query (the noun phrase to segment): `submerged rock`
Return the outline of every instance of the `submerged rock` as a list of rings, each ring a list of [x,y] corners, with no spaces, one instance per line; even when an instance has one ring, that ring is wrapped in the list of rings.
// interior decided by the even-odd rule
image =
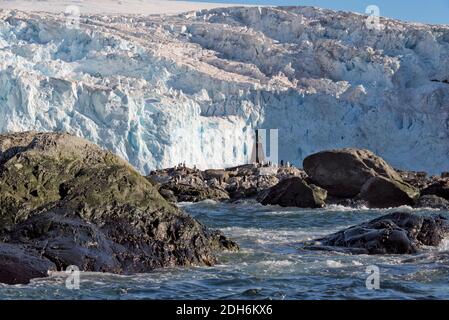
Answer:
[[[310,178],[319,186],[327,190],[329,195],[346,198],[354,197],[358,195],[363,185],[371,178],[381,176],[388,178],[395,181],[402,181],[400,175],[389,165],[381,158],[370,151],[366,150],[346,148],[320,152],[309,156],[305,158],[303,163],[304,169]]]
[[[142,176],[122,159],[84,140],[67,134],[27,132],[0,136],[0,235],[4,245],[8,245],[8,261],[19,261],[24,250],[32,252],[38,251],[41,257],[31,264],[55,266],[60,271],[71,265],[77,265],[81,270],[121,273],[147,272],[160,267],[195,265],[210,265],[216,262],[215,253],[220,250],[237,248],[236,244],[217,231],[210,230],[165,200],[149,180]],[[38,267],[36,272],[28,272],[29,276],[10,281],[20,283],[36,275],[42,276],[44,268]]]
[[[259,201],[264,205],[279,205],[285,207],[317,208],[322,208],[325,204],[327,195],[327,191],[312,184],[310,185],[306,183],[303,179],[296,177],[293,178],[285,179],[265,192],[264,197]]]
[[[419,191],[407,183],[395,180],[388,179],[380,176],[376,176],[368,180],[362,187],[359,197],[363,200],[367,201],[370,207],[381,208],[385,208],[396,207],[404,205],[409,205],[411,206],[415,204],[419,197]]]
[[[320,239],[315,240],[311,243],[306,244],[306,248],[320,250],[340,250],[357,254],[407,254],[416,253],[421,246],[438,246],[444,238],[449,235],[449,221],[444,217],[435,215],[426,217],[410,213],[396,212],[344,230]]]

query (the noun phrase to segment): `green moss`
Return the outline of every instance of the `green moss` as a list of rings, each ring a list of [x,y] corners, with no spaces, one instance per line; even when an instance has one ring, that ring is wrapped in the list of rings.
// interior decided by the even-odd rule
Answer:
[[[0,224],[4,227],[16,222],[25,220],[33,210],[63,200],[69,206],[75,209],[82,208],[87,208],[91,211],[101,212],[103,208],[114,205],[131,205],[140,209],[154,211],[163,209],[177,212],[174,208],[163,199],[149,181],[121,159],[110,153],[98,148],[98,153],[91,157],[78,156],[74,153],[51,153],[28,151],[23,152],[8,160],[0,169]]]

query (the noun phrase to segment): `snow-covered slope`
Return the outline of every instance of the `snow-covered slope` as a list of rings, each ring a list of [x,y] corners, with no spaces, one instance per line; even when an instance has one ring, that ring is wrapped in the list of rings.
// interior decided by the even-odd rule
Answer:
[[[65,12],[70,6],[76,6],[81,14],[172,14],[196,10],[232,6],[228,4],[200,2],[167,0],[0,0],[0,9],[11,9],[20,10],[28,12],[34,12],[39,11],[57,13]]]
[[[279,129],[279,158],[298,164],[309,154],[324,149],[349,146],[369,148],[397,167],[435,172],[449,170],[449,84],[444,82],[449,80],[449,27],[412,24],[382,19],[383,32],[367,29],[364,16],[305,7],[273,8],[239,8],[205,10],[170,16],[120,16],[86,15],[79,20],[79,28],[73,28],[62,14],[31,13],[0,11],[0,131],[41,130],[65,130],[87,138],[121,155],[145,172],[157,167],[166,167],[183,161],[203,168],[239,164],[247,160],[253,141],[252,136],[244,134],[254,128]]]

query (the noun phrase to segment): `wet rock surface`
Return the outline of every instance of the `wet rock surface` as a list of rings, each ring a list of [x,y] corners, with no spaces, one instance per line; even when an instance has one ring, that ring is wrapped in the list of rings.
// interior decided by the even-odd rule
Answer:
[[[84,140],[65,134],[28,132],[0,136],[0,234],[2,241],[0,245],[2,281],[10,283],[25,283],[35,277],[45,276],[47,269],[63,270],[70,265],[77,265],[81,270],[120,273],[148,272],[156,268],[195,265],[213,265],[216,261],[215,253],[221,250],[236,250],[238,246],[218,231],[211,230],[166,201],[148,179],[142,176],[122,159]],[[26,262],[21,266],[15,266],[21,260]],[[24,255],[29,256],[27,260],[22,259]]]
[[[30,280],[34,278],[39,278],[46,277],[49,271],[53,271],[56,270],[56,265],[44,257],[41,256],[40,252],[32,249],[26,246],[14,244],[0,243],[0,283],[11,284],[22,284],[29,283]]]
[[[438,246],[444,238],[449,235],[449,221],[442,216],[437,215],[427,216],[423,216],[410,213],[396,212],[344,230],[309,243],[305,244],[305,249],[322,250],[333,250],[342,251],[355,254],[409,254],[416,253],[423,246]]]

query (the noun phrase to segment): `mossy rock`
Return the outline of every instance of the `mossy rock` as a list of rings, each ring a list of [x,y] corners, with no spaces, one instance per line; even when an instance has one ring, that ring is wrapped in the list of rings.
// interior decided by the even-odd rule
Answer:
[[[26,245],[30,250],[43,249],[43,255],[60,270],[74,263],[86,271],[103,271],[119,273],[145,272],[159,267],[202,264],[211,265],[216,261],[215,252],[224,249],[237,249],[237,245],[217,231],[210,230],[165,200],[147,178],[141,175],[124,160],[83,139],[65,133],[46,133],[26,132],[14,134],[0,135],[0,234],[5,242]]]

